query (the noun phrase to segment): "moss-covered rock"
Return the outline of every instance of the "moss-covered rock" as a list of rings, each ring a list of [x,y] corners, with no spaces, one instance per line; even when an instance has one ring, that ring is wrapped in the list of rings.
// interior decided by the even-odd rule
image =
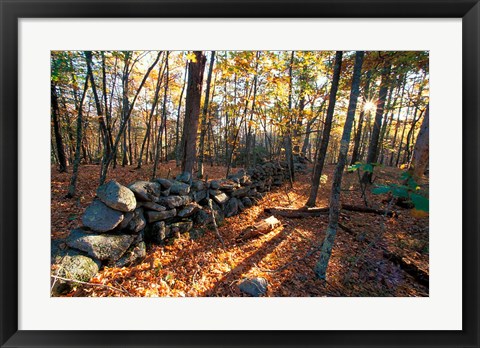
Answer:
[[[134,193],[131,190],[115,181],[116,180],[112,180],[107,183],[98,187],[96,193],[98,198],[109,207],[116,210],[124,212],[130,212],[134,210],[136,206],[136,201]]]
[[[100,200],[96,199],[88,206],[84,213],[82,217],[82,221],[85,226],[97,232],[106,232],[110,231],[114,229],[122,222],[124,218],[124,214],[107,206]]]
[[[65,241],[69,247],[85,252],[90,256],[97,259],[112,262],[117,261],[125,252],[130,246],[135,239],[135,235],[121,234],[92,234],[80,229],[73,229]]]

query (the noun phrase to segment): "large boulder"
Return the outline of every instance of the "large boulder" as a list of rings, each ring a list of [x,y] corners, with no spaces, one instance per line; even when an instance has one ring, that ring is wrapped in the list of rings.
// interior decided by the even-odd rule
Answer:
[[[140,206],[141,206],[148,210],[161,211],[165,211],[166,209],[167,208],[163,206],[153,202],[141,202]]]
[[[159,183],[162,187],[164,189],[169,189],[172,185],[173,181],[168,179],[160,178],[158,178],[154,180]]]
[[[73,229],[70,233],[66,240],[67,245],[72,248],[85,252],[90,256],[99,260],[113,262],[117,261],[125,252],[130,246],[135,239],[135,235],[121,234],[92,234],[80,229]]]
[[[165,206],[171,209],[185,205],[191,202],[191,197],[187,196],[183,196],[173,195],[174,196],[162,197],[158,198],[157,201],[158,204]]]
[[[247,279],[243,281],[239,284],[239,287],[241,291],[254,297],[258,297],[265,294],[267,290],[268,283],[267,283],[266,279],[258,277],[251,279]]]
[[[179,211],[177,215],[182,218],[190,217],[191,216],[197,211],[201,208],[200,207],[197,203],[193,202],[193,203],[186,204],[184,208]]]
[[[129,189],[133,192],[136,198],[141,201],[153,201],[161,195],[161,185],[157,182],[137,181],[129,185]]]
[[[190,191],[190,185],[183,182],[178,181],[174,181],[171,187],[170,188],[170,194],[175,195],[187,195]]]
[[[101,266],[100,261],[81,254],[75,250],[69,249],[62,257],[59,261],[54,272],[54,275],[71,280],[77,280],[83,282],[88,282],[99,270]],[[52,289],[52,295],[60,295],[70,291],[75,282],[67,281],[53,278],[54,283]]]
[[[83,225],[89,228],[94,231],[99,232],[106,232],[110,231],[114,229],[122,222],[124,218],[124,214],[116,210],[112,209],[99,200],[96,199],[88,206],[84,213],[82,217],[82,221]]]
[[[136,205],[136,201],[134,193],[126,187],[120,184],[114,180],[112,180],[107,183],[102,185],[97,189],[96,193],[98,198],[110,208],[124,212],[129,212],[134,210]]]
[[[161,211],[160,212],[154,211],[146,211],[146,216],[149,223],[152,223],[157,221],[164,220],[177,216],[176,209],[169,209],[171,210]]]

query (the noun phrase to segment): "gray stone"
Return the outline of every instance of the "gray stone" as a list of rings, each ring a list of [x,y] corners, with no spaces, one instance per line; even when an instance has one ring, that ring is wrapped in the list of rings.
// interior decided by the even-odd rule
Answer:
[[[258,297],[265,294],[267,290],[268,284],[265,278],[256,277],[258,278],[248,279],[247,279],[243,281],[239,284],[239,287],[241,291],[254,297]]]
[[[131,232],[136,233],[138,233],[145,228],[147,222],[144,216],[143,209],[141,208],[137,208],[134,213],[134,217],[133,217],[128,225],[127,229]]]
[[[170,194],[175,195],[187,195],[190,191],[190,185],[179,181],[174,181],[174,182],[170,188]]]
[[[146,256],[146,245],[143,241],[135,245],[132,245],[119,260],[115,262],[114,266],[119,268],[129,266],[139,261],[143,260]]]
[[[197,203],[188,203],[184,208],[179,211],[177,215],[182,218],[185,218],[193,215],[200,207]]]
[[[155,243],[161,243],[166,237],[166,232],[165,223],[164,221],[160,221],[149,225],[146,230],[146,239]]]
[[[157,182],[137,181],[130,185],[129,184],[129,188],[134,194],[137,199],[143,201],[155,201],[156,198],[160,196],[161,192],[161,185]]]
[[[86,209],[82,217],[82,221],[83,225],[97,232],[107,232],[112,230],[118,226],[122,221],[124,217],[123,213],[116,210],[110,208],[98,199],[95,199]]]
[[[212,222],[212,218],[211,214],[207,213],[205,210],[201,209],[195,213],[193,217],[193,221],[196,226],[204,226]]]
[[[224,211],[226,217],[230,217],[237,214],[238,212],[238,200],[235,198],[233,197],[225,204]]]
[[[193,192],[193,200],[198,203],[207,197],[207,190],[205,189],[203,190],[201,190]]]
[[[242,202],[245,207],[248,208],[253,206],[253,204],[252,200],[248,197],[245,197],[241,199]]]
[[[128,228],[127,227],[135,215],[135,213],[133,212],[128,212],[124,214],[124,218],[121,223],[117,226],[116,230],[122,230],[126,228]]]
[[[250,188],[248,187],[241,187],[243,188],[239,188],[232,191],[231,195],[238,198],[245,197],[248,193],[250,190]]]
[[[159,183],[163,189],[169,189],[172,185],[173,181],[169,179],[159,178],[155,179],[155,181]]]
[[[101,266],[100,261],[90,258],[92,257],[85,256],[74,250],[69,249],[58,262],[57,270],[52,274],[60,277],[83,282],[88,282],[99,270]],[[52,289],[52,295],[57,296],[69,292],[75,284],[74,282],[69,282],[58,279],[54,279],[54,283]]]
[[[182,221],[167,225],[167,229],[169,229],[169,230],[166,235],[171,235],[182,234],[187,232],[191,230],[193,226],[193,222],[189,220],[185,220],[187,221]]]
[[[90,234],[80,229],[73,229],[70,233],[66,240],[67,245],[75,249],[85,252],[90,256],[99,260],[116,261],[124,254],[134,240],[136,236],[124,234]]]
[[[200,191],[205,190],[206,186],[204,181],[200,180],[196,180],[192,182],[191,189],[193,191]]]
[[[97,189],[96,194],[98,198],[110,208],[124,212],[129,212],[134,210],[136,205],[136,201],[134,193],[126,187],[120,184],[114,180],[112,180],[107,183],[102,185]]]
[[[165,206],[171,209],[174,208],[182,206],[191,202],[191,198],[188,196],[183,196],[173,195],[175,196],[161,197],[157,200],[158,205],[159,204]]]
[[[221,179],[219,183],[219,189],[225,191],[229,192],[232,191],[240,186],[240,185],[232,180],[226,179]]]
[[[217,191],[210,190],[210,194],[214,201],[219,204],[225,204],[229,199],[229,198],[225,193]]]
[[[157,211],[165,211],[166,209],[166,207],[153,202],[142,202],[141,204],[145,209]]]
[[[156,222],[156,221],[165,220],[176,216],[176,209],[172,209],[168,210],[159,212],[155,211],[147,211],[146,214],[147,219],[149,223]]]
[[[220,188],[220,182],[217,180],[212,180],[210,183],[210,187],[212,190],[216,190]]]
[[[187,172],[182,172],[181,174],[177,175],[175,179],[178,181],[185,183],[190,184],[190,183],[192,179],[191,173]]]
[[[215,214],[215,218],[218,225],[223,223],[224,219],[225,219],[225,215],[222,209],[217,203],[213,202],[212,201],[212,206],[214,210]]]

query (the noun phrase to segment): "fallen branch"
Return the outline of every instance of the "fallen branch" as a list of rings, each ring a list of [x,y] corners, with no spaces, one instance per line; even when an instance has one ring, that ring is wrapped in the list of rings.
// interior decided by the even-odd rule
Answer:
[[[213,224],[215,233],[217,237],[220,241],[223,247],[223,249],[226,249],[225,244],[218,230],[218,229],[215,216],[215,212],[212,205],[212,200],[210,199],[208,199],[209,207],[211,211],[212,215]]]
[[[278,207],[272,208],[265,208],[264,211],[268,213],[285,217],[290,218],[295,218],[312,217],[324,215],[329,213],[329,207],[311,208],[303,208],[297,209]],[[356,206],[345,204],[342,206],[342,210],[365,213],[370,213],[380,215],[385,215],[389,217],[397,217],[398,215],[395,211],[391,210],[385,212],[385,210],[366,207]]]
[[[67,278],[62,277],[53,275],[50,276],[56,280],[62,280],[68,282],[76,283],[84,285],[92,286],[103,287],[116,291],[124,293],[130,296],[132,295],[128,292],[128,291],[113,287],[114,286],[104,285],[106,284],[101,284],[86,282],[78,280]]]

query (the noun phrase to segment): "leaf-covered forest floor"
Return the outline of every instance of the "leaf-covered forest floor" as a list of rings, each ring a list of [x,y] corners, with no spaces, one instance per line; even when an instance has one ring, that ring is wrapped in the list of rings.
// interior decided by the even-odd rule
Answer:
[[[328,222],[328,214],[317,217],[294,219],[276,216],[283,225],[260,237],[240,242],[234,240],[248,227],[270,215],[264,212],[264,208],[275,207],[301,208],[306,201],[310,188],[311,173],[297,175],[293,188],[287,183],[282,187],[267,193],[260,203],[231,218],[226,218],[219,231],[225,241],[225,250],[212,230],[207,230],[204,236],[194,240],[190,239],[188,233],[184,234],[171,245],[149,247],[146,258],[142,263],[126,268],[105,268],[92,279],[92,283],[107,285],[111,287],[84,285],[78,287],[66,296],[247,296],[239,291],[237,284],[246,277],[264,277],[268,282],[268,296],[428,296],[428,287],[420,284],[397,264],[385,258],[383,250],[387,250],[428,273],[429,255],[429,239],[428,216],[415,216],[411,210],[393,206],[400,216],[389,218],[381,215],[342,211],[340,223],[350,229],[350,234],[339,227],[328,270],[326,283],[316,279],[313,270],[316,261],[319,256],[318,246],[323,240]],[[53,166],[51,183],[52,239],[65,238],[71,229],[81,225],[81,214],[94,197],[98,181],[99,165],[82,165],[79,170],[77,198],[71,199],[65,198],[71,173],[59,173]],[[140,169],[119,166],[110,172],[109,179],[115,179],[123,184],[150,178],[152,169],[149,164]],[[356,173],[344,173],[341,201],[346,204],[363,206]],[[379,167],[376,171],[375,184],[398,183],[401,171],[395,168]],[[335,165],[323,169],[328,178],[326,184],[322,184],[318,195],[317,207],[328,206],[332,178]],[[206,166],[205,171],[210,180],[225,177],[226,168]],[[172,177],[180,171],[172,161],[161,165],[157,176],[166,177],[170,168]],[[372,207],[386,208],[386,195],[367,195]]]

